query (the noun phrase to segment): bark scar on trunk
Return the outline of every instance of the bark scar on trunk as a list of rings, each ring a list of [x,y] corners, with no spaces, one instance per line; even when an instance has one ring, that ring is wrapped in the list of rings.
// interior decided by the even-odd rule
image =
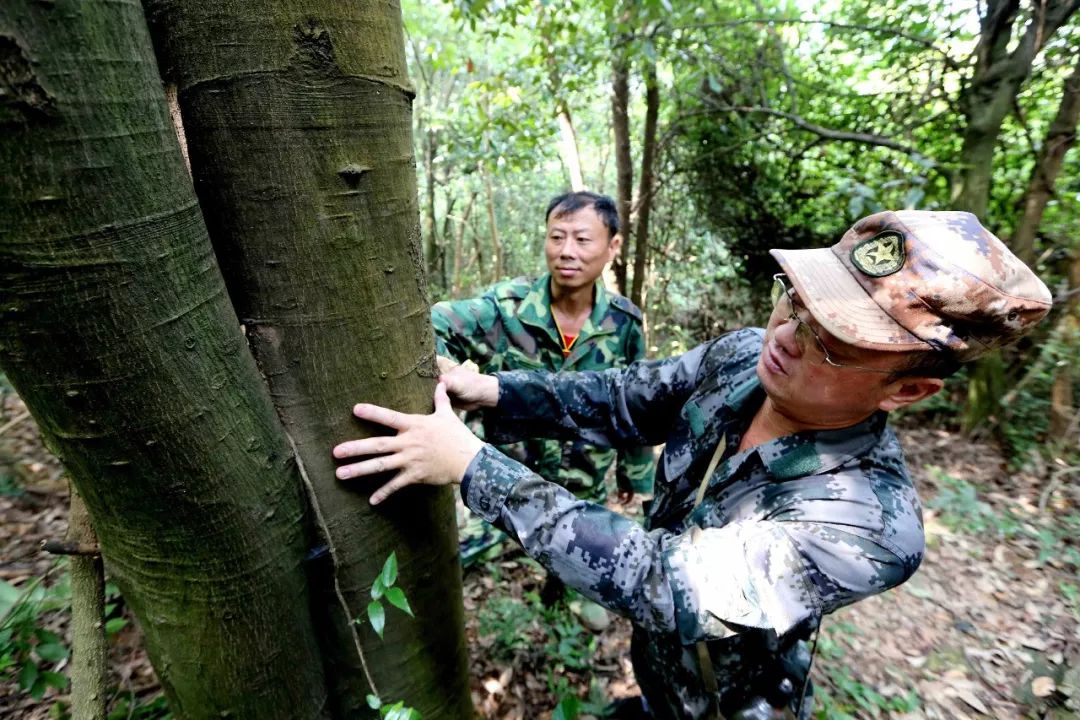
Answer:
[[[24,49],[12,35],[0,35],[0,124],[21,124],[34,119],[40,119],[55,114],[55,99],[41,84]]]
[[[315,18],[309,18],[294,26],[293,35],[296,50],[292,64],[314,70],[316,69],[331,75],[342,75],[341,71],[336,62],[333,44],[328,30]]]

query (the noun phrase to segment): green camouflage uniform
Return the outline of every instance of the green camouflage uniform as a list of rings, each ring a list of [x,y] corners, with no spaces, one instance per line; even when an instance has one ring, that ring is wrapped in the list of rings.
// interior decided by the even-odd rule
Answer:
[[[597,282],[593,310],[564,360],[559,334],[551,312],[550,273],[536,279],[518,278],[498,283],[477,298],[436,303],[431,312],[438,353],[459,362],[472,359],[483,373],[510,370],[597,370],[623,367],[645,356],[640,310],[626,298],[609,293]],[[566,440],[528,439],[499,447],[503,453],[523,463],[543,477],[561,485],[582,499],[603,503],[607,495],[605,476],[617,454],[616,483],[619,489],[645,493],[652,492],[653,457],[650,447],[627,447],[617,452],[579,439]],[[462,560],[466,563],[495,540],[488,526],[476,520],[461,531]]]
[[[601,445],[666,444],[656,471],[656,494],[644,526],[600,506],[583,502],[486,445],[470,464],[460,490],[470,509],[509,534],[533,557],[572,588],[634,622],[632,656],[636,678],[655,718],[681,720],[703,717],[711,701],[696,649],[703,640],[715,673],[719,710],[729,717],[753,698],[771,694],[786,677],[796,689],[804,688],[809,665],[806,638],[824,614],[902,583],[913,574],[923,557],[924,539],[920,505],[897,439],[880,412],[846,429],[800,432],[738,452],[740,441],[765,396],[755,371],[764,332],[754,329],[732,333],[670,360],[638,363],[624,370],[568,374],[501,372],[498,407],[485,413],[484,423],[493,442],[534,435],[585,439]],[[694,501],[708,465],[723,437],[726,448],[698,506]],[[810,717],[810,702],[805,702],[800,717]]]

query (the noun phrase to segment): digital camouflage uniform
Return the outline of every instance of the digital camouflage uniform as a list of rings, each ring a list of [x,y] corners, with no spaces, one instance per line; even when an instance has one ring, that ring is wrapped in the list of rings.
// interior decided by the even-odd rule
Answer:
[[[632,365],[629,369],[577,374],[501,373],[498,406],[484,414],[492,441],[539,435],[582,438],[601,445],[666,444],[656,471],[656,495],[644,525],[568,494],[487,445],[470,464],[461,487],[468,507],[515,538],[530,555],[570,586],[632,620],[634,628],[632,655],[637,680],[657,719],[701,718],[709,702],[695,646],[704,639],[716,674],[720,711],[729,716],[753,697],[770,693],[786,677],[801,690],[810,662],[805,639],[823,614],[906,581],[920,564],[924,543],[920,504],[906,471],[900,445],[881,412],[847,429],[799,432],[737,453],[741,438],[765,395],[754,370],[763,343],[761,330],[741,330],[703,345],[677,358]],[[695,497],[710,459],[724,436],[727,449],[695,510]]]

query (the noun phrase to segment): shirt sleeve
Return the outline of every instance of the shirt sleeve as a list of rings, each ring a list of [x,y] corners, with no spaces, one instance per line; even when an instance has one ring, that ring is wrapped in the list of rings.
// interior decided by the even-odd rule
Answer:
[[[486,436],[497,444],[504,444],[528,437],[545,437],[563,439],[580,439],[600,447],[626,448],[636,445],[656,445],[662,443],[684,404],[696,386],[703,360],[714,343],[708,343],[679,356],[665,360],[636,362],[626,368],[592,371],[557,373],[514,371],[496,373],[499,380],[498,406],[483,413]]]
[[[843,523],[759,520],[736,522],[723,527],[677,533],[661,529],[646,531],[640,524],[600,506],[580,500],[566,490],[535,475],[526,468],[486,445],[469,466],[461,490],[468,507],[512,536],[528,554],[570,586],[649,631],[677,634],[684,644],[725,637],[747,628],[767,628],[783,634],[808,617],[815,617],[903,582],[914,570],[887,549],[849,530]],[[845,512],[840,502],[835,511],[842,520]]]
[[[616,485],[620,490],[638,493],[652,493],[654,488],[654,457],[650,446],[634,445],[618,451],[616,462]],[[631,363],[644,360],[646,352],[645,341],[640,322],[635,322],[630,325],[626,342],[626,358]]]
[[[431,308],[431,320],[435,335],[437,354],[450,358],[460,363],[471,359],[482,367],[494,357],[496,350],[495,344],[490,335],[497,318],[497,310],[492,299],[485,296],[460,300],[439,302]]]

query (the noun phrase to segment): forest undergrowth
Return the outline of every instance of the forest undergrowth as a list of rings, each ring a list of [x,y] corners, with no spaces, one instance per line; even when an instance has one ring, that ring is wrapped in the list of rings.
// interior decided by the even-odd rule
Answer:
[[[828,617],[820,637],[814,669],[817,718],[1080,718],[1080,497],[1070,469],[1029,462],[1020,470],[1011,467],[992,442],[973,442],[951,432],[918,426],[918,416],[904,418],[901,436],[924,501],[928,551],[920,572],[905,586]],[[629,623],[582,616],[580,601],[571,596],[552,609],[543,608],[538,595],[545,576],[537,564],[512,550],[465,573],[465,598],[474,703],[483,718],[507,720],[594,718],[609,700],[636,693],[629,657]],[[68,492],[61,467],[42,445],[35,426],[18,397],[8,392],[0,416],[0,718],[35,720],[67,717],[68,599],[65,564],[40,550],[43,540],[63,538],[66,527]],[[106,626],[110,647],[110,719],[167,718],[168,708],[121,597],[110,586]],[[621,510],[640,514],[639,503]]]

